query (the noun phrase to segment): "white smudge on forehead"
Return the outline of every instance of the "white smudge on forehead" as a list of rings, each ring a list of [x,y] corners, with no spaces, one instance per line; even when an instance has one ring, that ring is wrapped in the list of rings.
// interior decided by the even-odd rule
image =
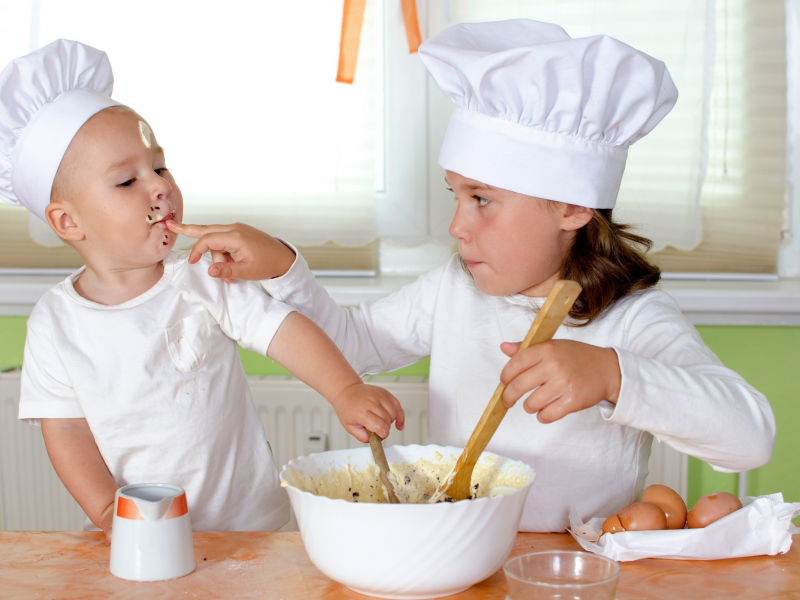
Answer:
[[[152,131],[147,123],[143,121],[139,121],[138,123],[140,135],[143,142],[147,149],[151,149],[152,144],[151,140],[152,136]]]

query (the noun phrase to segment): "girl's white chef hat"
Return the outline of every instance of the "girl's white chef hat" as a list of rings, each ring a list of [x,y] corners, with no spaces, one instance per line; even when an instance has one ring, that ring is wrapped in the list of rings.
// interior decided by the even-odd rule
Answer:
[[[629,146],[652,130],[673,107],[679,95],[664,63],[604,34],[574,40],[558,25],[520,19],[508,21],[454,25],[431,37],[419,47],[419,55],[439,88],[456,103],[439,156],[439,164],[445,169],[487,184],[527,195],[595,208],[613,208],[617,197]]]
[[[60,163],[71,141],[82,125],[100,110],[120,104],[110,98],[113,86],[113,75],[107,55],[103,52],[75,41],[59,39],[30,54],[13,60],[0,74],[0,198],[12,204],[23,206],[45,221],[45,208],[50,203],[51,189]]]

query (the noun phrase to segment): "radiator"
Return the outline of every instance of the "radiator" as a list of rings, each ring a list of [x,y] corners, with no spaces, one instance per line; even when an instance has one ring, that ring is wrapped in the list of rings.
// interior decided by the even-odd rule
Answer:
[[[0,528],[4,530],[81,530],[86,516],[60,482],[50,463],[39,428],[19,421],[17,417],[20,379],[18,372],[0,374]],[[364,446],[344,431],[329,404],[318,394],[300,382],[289,377],[249,377],[254,403],[278,465],[283,465],[295,457],[317,451],[360,447]],[[427,380],[421,377],[374,376],[364,379],[386,388],[400,400],[406,415],[406,426],[403,432],[393,430],[385,445],[427,444]],[[673,488],[686,498],[688,476],[687,457],[658,442],[654,442],[649,465],[650,471],[647,483],[662,483]],[[293,518],[287,529],[295,527]]]

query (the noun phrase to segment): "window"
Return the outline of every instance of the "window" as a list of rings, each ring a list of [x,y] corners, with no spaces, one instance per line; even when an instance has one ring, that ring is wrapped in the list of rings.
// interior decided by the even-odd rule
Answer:
[[[296,2],[216,2],[139,0],[132,2],[97,0],[0,1],[0,61],[4,66],[13,58],[61,37],[78,40],[108,52],[115,76],[114,98],[138,111],[151,124],[185,198],[185,217],[188,222],[230,222],[241,219],[301,245],[321,245],[331,241],[346,245],[365,244],[376,240],[375,193],[383,189],[383,5],[371,1],[365,16],[357,75],[353,86],[335,83],[342,4],[328,0],[304,0]],[[81,260],[68,248],[29,247],[28,230],[40,243],[60,245],[46,225],[19,208],[2,205],[3,246],[22,243],[32,252],[14,251],[13,266],[72,266]]]
[[[374,268],[378,242],[383,272],[423,271],[446,259],[454,242],[446,232],[455,207],[436,159],[453,104],[432,83],[417,56],[408,54],[399,0],[368,0],[354,86],[335,83],[342,0],[296,0],[292,2],[204,1],[0,0],[0,64],[60,37],[75,38],[109,52],[116,79],[114,97],[136,109],[150,121],[185,195],[187,220],[226,222],[244,220],[305,247],[321,268]],[[784,0],[477,0],[417,0],[423,39],[453,23],[523,17],[559,23],[574,37],[607,33],[665,61],[680,91],[679,103],[658,128],[631,148],[616,215],[655,241],[654,259],[668,272],[775,274],[786,217],[786,49]],[[42,246],[57,241],[47,227],[21,210],[0,205],[0,267],[72,267],[81,259],[67,247]]]
[[[766,274],[777,274],[779,253],[784,236],[788,233],[789,191],[786,181],[786,156],[787,106],[785,8],[783,0],[715,0],[716,52],[708,134],[708,169],[700,201],[703,230],[702,240],[690,253],[668,249],[655,255],[663,268],[678,272],[723,272]]]

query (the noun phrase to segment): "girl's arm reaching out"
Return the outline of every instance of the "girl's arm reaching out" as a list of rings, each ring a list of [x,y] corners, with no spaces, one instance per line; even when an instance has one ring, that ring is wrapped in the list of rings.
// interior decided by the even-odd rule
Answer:
[[[295,254],[289,247],[271,236],[253,227],[239,223],[231,225],[199,225],[183,224],[168,220],[164,222],[171,232],[199,239],[192,250],[189,260],[192,264],[197,263],[205,252],[210,251],[214,262],[208,269],[209,276],[225,279],[228,284],[234,279],[259,281],[281,276],[287,272],[295,260]]]
[[[59,478],[93,523],[105,533],[106,543],[110,545],[115,494],[118,487],[110,473],[99,451],[86,419],[80,418],[42,418],[41,423],[42,433],[50,459]]]
[[[324,396],[333,406],[342,424],[349,433],[364,443],[368,442],[367,429],[385,438],[389,435],[391,423],[396,420],[398,431],[404,428],[404,413],[398,400],[387,391],[380,387],[364,384],[329,337],[309,319],[294,311],[286,317],[270,343],[267,355],[282,365],[299,379]]]
[[[272,297],[291,306],[321,327],[359,374],[371,374],[396,370],[430,356],[434,312],[443,269],[432,272],[387,298],[346,309],[337,305],[309,271],[305,261],[284,243],[257,229],[240,223],[229,225],[193,225],[165,221],[171,231],[199,239],[189,258],[189,263],[197,263],[205,252],[210,251],[214,262],[208,269],[209,275],[230,283],[231,279],[257,280]]]

